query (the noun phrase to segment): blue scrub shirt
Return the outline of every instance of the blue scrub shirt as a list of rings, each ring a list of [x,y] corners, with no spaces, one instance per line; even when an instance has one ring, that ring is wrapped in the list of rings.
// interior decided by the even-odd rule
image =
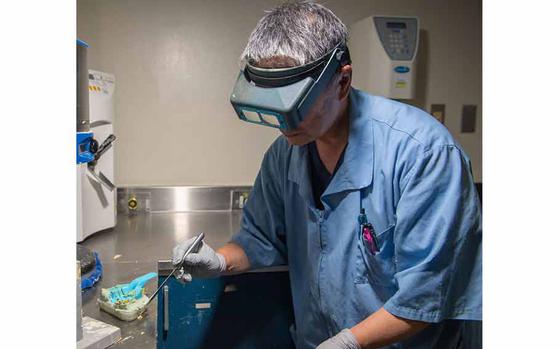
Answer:
[[[295,318],[295,342],[298,349],[314,348],[324,340],[337,334],[340,330],[354,326],[382,307],[398,317],[434,323],[427,328],[404,342],[393,344],[391,348],[450,348],[457,342],[463,320],[482,320],[481,212],[469,159],[444,126],[421,109],[352,89],[350,96],[350,134],[343,162],[321,197],[325,210],[319,210],[314,206],[307,147],[291,146],[280,136],[267,151],[244,211],[240,230],[231,240],[243,248],[253,269],[288,264],[289,268]],[[358,222],[360,202],[374,228],[380,245],[380,252],[374,255],[363,245]]]

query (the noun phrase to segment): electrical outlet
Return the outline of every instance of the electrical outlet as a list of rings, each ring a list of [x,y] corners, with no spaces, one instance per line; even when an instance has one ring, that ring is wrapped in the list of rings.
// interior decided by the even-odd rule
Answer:
[[[475,105],[463,105],[462,114],[461,132],[464,133],[474,133],[476,129],[476,120],[477,106]]]
[[[444,124],[445,120],[445,104],[432,104],[431,107],[431,115],[435,118],[441,123]]]
[[[248,198],[249,194],[249,192],[245,190],[232,190],[231,193],[231,208],[232,210],[239,209],[243,209]]]

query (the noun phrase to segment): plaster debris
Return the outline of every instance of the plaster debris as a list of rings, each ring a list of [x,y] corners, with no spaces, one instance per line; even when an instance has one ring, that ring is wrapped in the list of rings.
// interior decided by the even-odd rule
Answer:
[[[117,343],[122,343],[128,340],[129,339],[133,338],[132,336],[128,336],[123,338]]]

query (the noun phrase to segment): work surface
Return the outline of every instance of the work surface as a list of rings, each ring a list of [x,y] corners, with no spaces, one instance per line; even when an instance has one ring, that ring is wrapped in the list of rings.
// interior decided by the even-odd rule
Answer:
[[[122,321],[104,312],[100,311],[96,301],[100,294],[102,288],[107,288],[120,283],[127,283],[139,276],[149,272],[157,272],[157,261],[171,258],[172,248],[179,242],[200,232],[205,232],[205,240],[212,248],[217,248],[229,241],[232,235],[238,231],[242,211],[205,211],[203,212],[142,214],[137,216],[119,215],[115,229],[94,234],[81,244],[98,253],[103,265],[103,277],[94,288],[82,292],[83,315],[91,317],[116,326],[121,329],[122,340],[110,348],[148,348],[152,349],[156,347],[156,320],[157,298],[152,301],[142,319],[129,322]],[[156,290],[156,279],[147,283],[146,292],[150,295]]]

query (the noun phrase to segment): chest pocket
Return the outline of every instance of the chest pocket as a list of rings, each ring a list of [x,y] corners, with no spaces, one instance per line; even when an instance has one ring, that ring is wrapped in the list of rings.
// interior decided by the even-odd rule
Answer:
[[[355,239],[357,239],[355,246],[357,246],[356,257],[356,263],[354,281],[357,284],[375,284],[385,286],[390,286],[394,285],[394,275],[396,270],[394,248],[394,232],[395,224],[392,224],[379,233],[377,233],[377,239],[380,251],[374,254],[365,246],[358,228],[356,229],[357,233]]]

